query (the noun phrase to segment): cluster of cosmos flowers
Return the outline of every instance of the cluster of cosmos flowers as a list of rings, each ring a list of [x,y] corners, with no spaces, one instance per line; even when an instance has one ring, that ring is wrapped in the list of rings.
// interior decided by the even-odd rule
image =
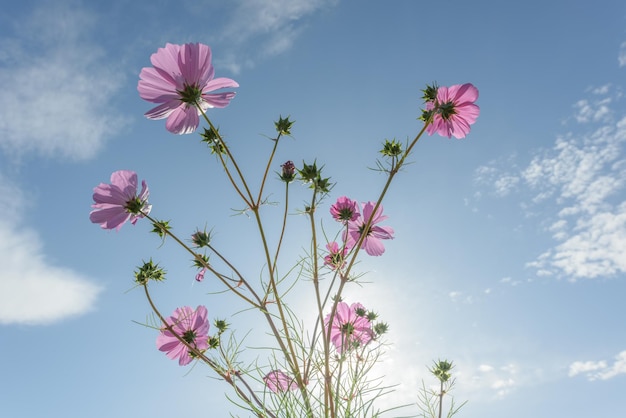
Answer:
[[[144,114],[149,119],[166,119],[165,129],[175,134],[187,134],[197,131],[200,115],[210,108],[224,108],[235,96],[235,92],[219,90],[238,87],[238,83],[228,78],[215,78],[211,49],[207,45],[196,43],[177,45],[168,43],[151,56],[152,67],[142,68],[137,88],[141,98],[158,105]],[[332,270],[344,268],[346,255],[357,246],[371,256],[381,256],[385,250],[382,240],[394,239],[394,231],[391,227],[378,225],[386,219],[381,205],[371,201],[361,204],[343,195],[329,209],[334,220],[343,224],[342,243],[328,242],[324,264]],[[140,191],[136,172],[120,169],[111,175],[110,184],[102,183],[94,188],[92,209],[89,220],[105,229],[119,230],[128,220],[134,225],[139,218],[148,217],[152,207],[148,202],[149,190],[146,182],[142,181]],[[479,92],[471,83],[447,87],[430,87],[425,90],[425,109],[422,118],[429,123],[425,131],[431,135],[435,133],[447,137],[464,138],[479,115],[479,108],[475,103]],[[195,309],[185,306],[176,309],[165,321],[156,340],[157,348],[171,359],[177,359],[181,366],[191,363],[198,355],[210,348],[209,325],[206,306],[199,306]],[[338,302],[334,316],[328,315],[324,322],[330,341],[339,353],[345,354],[356,348],[365,346],[376,337],[365,307],[358,303]],[[281,370],[271,370],[263,379],[268,389],[273,392],[284,392],[297,389],[296,381]],[[294,164],[289,162],[282,165],[282,180],[291,181],[295,176]],[[200,280],[204,277],[204,268],[195,279]]]

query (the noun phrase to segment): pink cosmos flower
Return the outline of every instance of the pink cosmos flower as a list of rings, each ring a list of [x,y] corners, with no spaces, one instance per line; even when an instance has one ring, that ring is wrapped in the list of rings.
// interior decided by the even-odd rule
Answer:
[[[92,223],[100,224],[103,229],[114,229],[119,230],[126,221],[130,220],[131,224],[135,224],[138,218],[142,218],[150,212],[152,206],[147,202],[149,195],[149,190],[145,181],[142,181],[142,191],[137,195],[138,181],[136,172],[125,170],[120,170],[111,174],[111,184],[106,184],[102,183],[94,188],[93,199],[95,203],[91,205],[94,210],[90,212],[90,219]]]
[[[299,389],[295,379],[291,378],[281,370],[273,370],[268,373],[263,379],[266,385],[272,392],[276,393],[289,391]]]
[[[366,235],[362,243],[361,248],[365,249],[368,255],[375,256],[379,256],[383,254],[385,250],[382,240],[394,238],[394,231],[391,227],[385,226],[381,226],[375,225],[388,218],[382,214],[383,210],[382,204],[379,206],[376,213],[372,214],[373,210],[375,206],[375,202],[371,202],[364,203],[362,216],[360,215],[353,221],[348,222],[348,230],[344,234],[345,246],[349,249],[354,247],[364,232]],[[371,217],[372,221],[368,231],[364,231],[365,225]]]
[[[432,123],[427,127],[427,131],[431,136],[434,132],[449,138],[453,136],[458,139],[464,138],[470,131],[470,127],[476,120],[480,112],[479,106],[474,103],[478,98],[479,94],[478,89],[470,83],[460,85],[455,85],[448,87],[438,87],[436,100],[426,103],[426,111],[435,111]]]
[[[338,198],[335,204],[330,207],[330,212],[332,216],[336,221],[346,223],[344,222],[352,221],[356,220],[360,214],[358,204],[356,201],[352,200],[345,196],[343,196]]]
[[[339,302],[337,308],[330,332],[330,339],[338,351],[342,353],[350,349],[365,345],[375,337],[369,320],[366,315],[366,309],[359,303],[354,303],[349,306],[344,302]],[[330,313],[325,320],[326,331],[329,326]]]
[[[185,306],[176,309],[172,315],[166,320],[167,324],[171,326],[175,334],[163,327],[156,341],[157,348],[161,351],[166,353],[167,357],[171,359],[179,358],[179,365],[183,366],[189,364],[193,359],[189,352],[189,348],[178,339],[175,335],[179,335],[186,342],[199,350],[206,350],[208,347],[208,339],[209,323],[207,317],[207,308],[204,306],[198,306],[195,312],[191,307]]]
[[[324,257],[324,264],[334,270],[341,268],[345,265],[345,257],[350,249],[346,248],[341,249],[337,242],[331,242],[326,245],[329,254]]]
[[[224,88],[232,88],[240,86],[234,80],[227,78],[214,78],[214,68],[211,62],[212,54],[209,46],[198,43],[190,43],[182,45],[168,44],[164,48],[160,48],[151,57],[152,67],[142,68],[137,88],[141,99],[160,105],[146,112],[145,116],[150,119],[160,119],[167,118],[166,129],[174,134],[186,134],[194,132],[198,126],[201,112],[196,105],[200,106],[203,112],[212,107],[222,108],[226,107],[234,96],[235,92],[209,93]]]

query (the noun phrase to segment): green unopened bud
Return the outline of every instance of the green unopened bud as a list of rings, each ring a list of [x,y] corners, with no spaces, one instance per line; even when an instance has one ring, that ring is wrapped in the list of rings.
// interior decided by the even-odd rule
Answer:
[[[435,101],[437,97],[438,89],[436,82],[435,82],[431,85],[427,85],[425,89],[421,91],[425,94],[423,94],[422,98],[424,102],[428,102]]]
[[[217,319],[214,321],[214,325],[218,330],[218,331],[220,334],[226,331],[230,324],[227,323],[226,320],[223,320]]]
[[[449,380],[451,376],[451,371],[453,367],[453,363],[446,360],[440,360],[434,363],[434,366],[429,371],[443,383]]]
[[[384,155],[384,156],[393,157],[399,156],[403,152],[401,143],[397,141],[394,139],[390,141],[386,138],[382,150],[380,150],[380,153]]]
[[[141,285],[145,285],[150,280],[161,281],[165,280],[165,271],[156,264],[154,264],[151,258],[149,262],[144,262],[144,264],[134,273],[135,277],[135,282]]]
[[[375,334],[379,336],[384,334],[388,331],[389,327],[387,323],[385,323],[379,322],[374,325],[373,329],[375,333]]]
[[[423,121],[425,122],[431,119],[433,114],[436,111],[432,110],[422,110],[422,114],[418,119]]]
[[[225,154],[225,148],[220,137],[219,132],[219,128],[216,128],[215,131],[212,129],[208,129],[204,128],[204,132],[201,135],[202,139],[201,141],[206,143],[211,150],[211,154]]]
[[[211,238],[211,234],[205,230],[201,231],[199,230],[192,234],[192,241],[195,246],[199,248],[206,247],[210,245]]]
[[[209,258],[207,255],[203,254],[198,254],[201,260],[197,258],[194,259],[194,266],[199,268],[202,269],[209,265]]]
[[[215,349],[219,347],[220,343],[220,341],[219,337],[213,336],[209,336],[207,340],[207,342],[210,350],[211,349]]]
[[[319,193],[329,193],[332,185],[330,182],[330,178],[321,178],[319,175],[313,182],[312,186],[311,187],[317,189],[315,190]]]
[[[372,311],[368,311],[366,316],[369,321],[372,322],[378,318],[378,314]]]
[[[290,121],[289,119],[289,115],[288,117],[284,119],[280,115],[279,120],[280,121],[275,122],[275,127],[277,132],[281,135],[291,135],[291,128],[295,121]]]
[[[166,231],[170,230],[171,226],[169,225],[169,221],[156,221],[154,222],[153,223],[153,228],[150,232],[158,234],[160,238],[164,238],[166,234]]]
[[[303,182],[307,183],[311,182],[320,177],[321,171],[317,169],[316,162],[314,161],[313,165],[309,165],[303,162],[303,168],[298,171],[300,177]]]

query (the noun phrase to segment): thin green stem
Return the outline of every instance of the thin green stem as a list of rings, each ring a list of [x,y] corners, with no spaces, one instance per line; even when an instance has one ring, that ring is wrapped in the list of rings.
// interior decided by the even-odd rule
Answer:
[[[144,212],[144,216],[152,222],[155,226],[160,227],[162,232],[173,239],[182,247],[193,256],[195,260],[199,262],[202,266],[212,273],[224,283],[228,288],[231,291],[248,303],[253,307],[260,308],[262,302],[254,290],[244,278],[240,276],[240,283],[249,291],[250,291],[257,301],[255,302],[237,290],[237,286],[232,286],[225,278],[225,276],[215,270],[211,265],[207,263],[201,255],[197,253],[186,244],[176,235],[166,228],[161,226],[161,223]]]
[[[282,222],[280,235],[278,243],[275,252],[272,270],[275,271],[279,254],[284,236],[286,230],[286,226],[288,214],[289,194],[289,184],[287,181],[285,184],[285,202]]]
[[[256,206],[260,205],[264,188],[270,168],[281,136],[280,132],[275,140],[274,138],[274,144],[264,172],[259,190],[259,193],[256,202]]]
[[[439,410],[438,417],[441,418],[442,416],[443,397],[444,395],[444,385],[443,381],[440,381],[440,391],[438,396],[439,398]]]
[[[217,153],[229,179],[234,188],[249,208],[252,208],[254,203],[254,199],[243,174],[240,169],[229,148],[207,115],[197,102],[196,106],[200,111],[202,116],[209,125],[210,129],[219,141],[219,145],[222,146],[233,166],[246,192],[247,196],[245,196],[231,175],[227,165],[223,158],[222,154],[218,151]]]

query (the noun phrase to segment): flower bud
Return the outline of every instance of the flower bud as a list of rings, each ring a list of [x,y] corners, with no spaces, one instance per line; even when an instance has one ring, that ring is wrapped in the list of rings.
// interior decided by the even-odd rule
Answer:
[[[443,383],[449,380],[451,376],[451,371],[454,366],[453,366],[452,362],[448,362],[447,360],[439,360],[438,362],[435,362],[434,366],[430,370],[432,374],[436,377]]]
[[[210,232],[205,231],[207,230],[202,231],[198,230],[190,237],[192,237],[192,241],[196,247],[200,248],[209,246],[210,244],[211,239]]]
[[[296,173],[295,175],[296,169],[294,163],[290,160],[285,162],[285,163],[281,165],[282,170],[282,174],[280,176],[281,180],[287,183],[291,182],[295,179],[296,175]]]
[[[149,280],[161,281],[165,280],[165,271],[156,264],[154,264],[151,258],[149,262],[144,262],[143,266],[139,267],[135,274],[135,280],[138,284],[143,285],[147,284]]]
[[[394,157],[399,156],[403,152],[401,143],[397,141],[394,138],[391,142],[387,139],[385,139],[385,141],[383,145],[383,149],[379,152],[385,156],[392,157]]]
[[[425,103],[428,102],[432,102],[436,100],[438,91],[438,87],[436,83],[431,84],[433,85],[427,85],[425,89],[421,91],[424,93],[422,97]]]
[[[289,120],[289,115],[288,117],[284,119],[280,115],[279,120],[280,121],[275,122],[275,127],[277,132],[281,135],[291,135],[291,128],[294,122]]]

